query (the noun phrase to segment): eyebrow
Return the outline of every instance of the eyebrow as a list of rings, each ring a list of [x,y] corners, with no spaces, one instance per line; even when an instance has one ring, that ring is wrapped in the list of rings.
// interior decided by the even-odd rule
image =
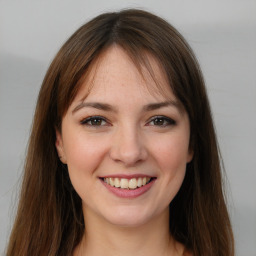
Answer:
[[[76,106],[72,112],[73,113],[81,109],[81,108],[88,107],[95,108],[101,110],[112,112],[117,112],[117,109],[110,105],[105,103],[91,102],[84,102],[80,103],[77,107]]]
[[[175,107],[180,111],[181,109],[180,104],[176,101],[170,100],[172,101],[167,101],[163,102],[155,103],[148,104],[143,107],[143,109],[145,112],[159,109],[164,107],[168,107],[170,106]]]
[[[117,112],[117,108],[111,105],[106,103],[94,102],[83,102],[76,106],[72,112],[73,113],[74,113],[81,109],[81,108],[88,107],[110,112]],[[167,101],[155,103],[151,103],[144,106],[143,107],[143,111],[147,112],[150,111],[156,110],[162,108],[171,106],[176,108],[180,111],[181,111],[181,107],[180,104],[176,101],[170,100],[172,101]]]

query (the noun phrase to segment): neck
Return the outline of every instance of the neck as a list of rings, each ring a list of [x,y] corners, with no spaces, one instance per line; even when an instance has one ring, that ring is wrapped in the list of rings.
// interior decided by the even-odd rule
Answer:
[[[121,227],[112,224],[87,211],[85,215],[85,227],[86,227],[84,236],[81,242],[75,251],[74,256],[80,256],[87,255],[94,256],[99,255],[110,256],[123,255],[121,256],[135,255],[139,256],[146,255],[150,256],[157,255],[182,255],[183,250],[183,246],[173,240],[169,232],[169,211],[167,210],[162,215],[150,221],[150,223],[146,223],[142,225],[134,227]]]

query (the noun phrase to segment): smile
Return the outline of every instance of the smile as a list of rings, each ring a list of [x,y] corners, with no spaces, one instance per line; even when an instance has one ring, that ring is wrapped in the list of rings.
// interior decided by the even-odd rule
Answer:
[[[129,176],[123,175],[117,175],[115,176],[107,177],[109,176],[101,177],[100,176],[100,180],[106,189],[110,192],[116,196],[120,198],[125,198],[130,199],[135,198],[141,196],[151,189],[154,185],[156,180],[157,180],[157,177],[152,177],[140,175],[133,176],[127,175]]]
[[[125,178],[109,177],[111,178],[104,178],[103,181],[109,185],[113,187],[124,189],[136,189],[146,185],[147,184],[153,179],[149,177],[143,177],[127,179]]]
[[[122,198],[132,199],[141,196],[151,189],[152,185],[153,187],[157,178],[157,177],[142,176],[140,175],[136,177],[123,177],[123,174],[120,178],[120,176],[114,177],[101,177],[100,180],[106,189],[117,197]]]

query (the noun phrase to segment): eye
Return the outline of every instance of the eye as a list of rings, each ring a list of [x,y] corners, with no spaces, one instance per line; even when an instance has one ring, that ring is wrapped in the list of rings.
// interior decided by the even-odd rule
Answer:
[[[160,126],[164,127],[172,125],[175,125],[176,123],[173,119],[163,116],[154,116],[156,117],[152,117],[148,123],[147,124],[147,125]]]
[[[100,116],[92,116],[90,117],[89,117],[85,119],[84,119],[80,122],[82,125],[93,126],[104,126],[108,125],[108,124],[105,118],[104,118]]]

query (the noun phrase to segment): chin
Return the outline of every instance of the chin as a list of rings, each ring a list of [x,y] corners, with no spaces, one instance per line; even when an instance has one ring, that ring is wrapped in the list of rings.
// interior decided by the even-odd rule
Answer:
[[[106,211],[105,214],[105,219],[110,223],[113,225],[123,227],[138,227],[143,225],[150,221],[153,217],[154,216],[150,216],[150,214],[141,210],[141,209],[122,209],[115,211],[115,213],[112,212],[106,215]]]

